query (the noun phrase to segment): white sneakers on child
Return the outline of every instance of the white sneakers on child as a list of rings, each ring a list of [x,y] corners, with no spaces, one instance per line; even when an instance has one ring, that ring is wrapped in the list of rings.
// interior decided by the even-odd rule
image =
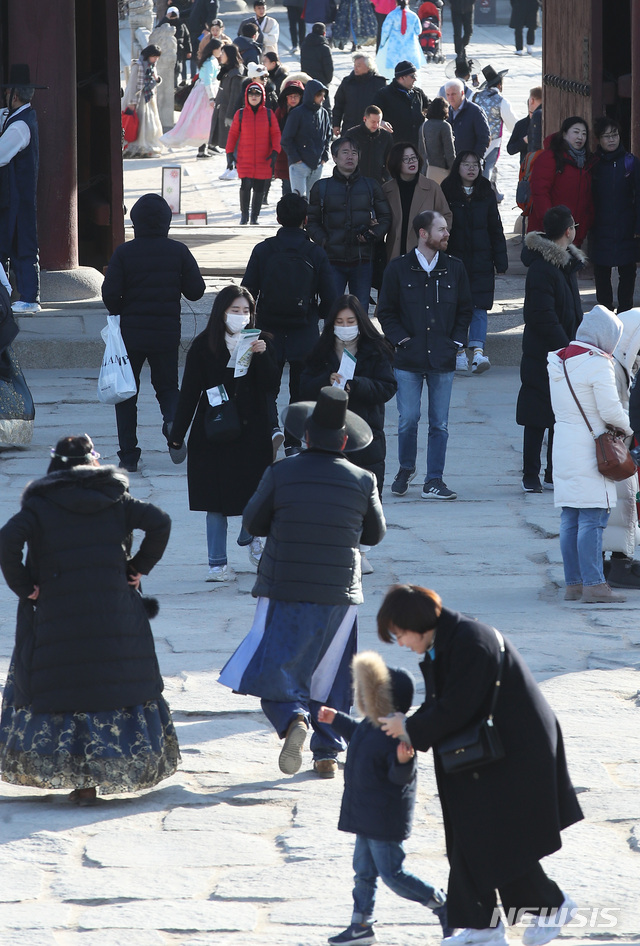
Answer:
[[[491,365],[489,358],[480,350],[475,350],[472,362],[472,373],[476,374],[480,374],[490,369]]]
[[[248,548],[249,552],[249,559],[254,566],[258,567],[263,550],[263,545],[260,537],[253,537],[251,542]]]

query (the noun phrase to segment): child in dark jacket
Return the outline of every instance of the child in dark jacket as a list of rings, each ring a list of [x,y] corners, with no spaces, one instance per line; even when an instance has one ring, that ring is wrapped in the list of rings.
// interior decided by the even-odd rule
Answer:
[[[377,652],[365,651],[353,657],[352,668],[356,704],[365,717],[360,723],[348,715],[325,706],[320,708],[318,720],[332,726],[349,744],[344,773],[345,784],[338,829],[356,834],[353,862],[355,881],[353,893],[354,907],[351,926],[327,941],[334,946],[374,943],[373,916],[378,876],[397,895],[429,907],[439,919],[445,937],[453,933],[447,923],[446,898],[444,891],[436,889],[405,869],[403,842],[410,834],[415,804],[417,777],[417,763],[413,748],[405,743],[388,739],[377,720],[397,711],[406,712],[412,704],[414,689],[412,676],[404,669],[389,669]]]

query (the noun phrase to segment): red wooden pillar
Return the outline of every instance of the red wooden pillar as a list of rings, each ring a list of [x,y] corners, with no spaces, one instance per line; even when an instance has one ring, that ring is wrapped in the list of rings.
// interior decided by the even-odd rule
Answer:
[[[8,24],[7,35],[10,63],[29,63],[32,82],[48,86],[48,90],[36,91],[33,102],[38,117],[40,150],[40,167],[38,193],[38,229],[41,267],[46,270],[64,270],[78,267],[78,235],[77,212],[75,0],[58,0],[54,3],[44,3],[40,0],[22,0],[8,4]]]

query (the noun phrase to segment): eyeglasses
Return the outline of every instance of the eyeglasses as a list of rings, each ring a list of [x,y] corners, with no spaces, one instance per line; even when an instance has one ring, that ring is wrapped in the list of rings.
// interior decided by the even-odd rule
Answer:
[[[406,156],[402,158],[402,163],[405,164],[411,164],[417,161],[417,156],[413,155],[411,156]]]
[[[615,131],[617,132],[606,133],[602,135],[601,134],[601,139],[613,140],[620,137],[620,136],[619,132]]]

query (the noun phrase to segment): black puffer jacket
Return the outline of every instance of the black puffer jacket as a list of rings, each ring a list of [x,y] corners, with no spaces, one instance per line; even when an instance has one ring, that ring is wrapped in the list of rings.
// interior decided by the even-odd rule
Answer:
[[[331,727],[349,743],[344,772],[344,789],[338,826],[339,830],[354,833],[373,840],[402,842],[410,835],[415,804],[417,780],[417,756],[400,765],[397,758],[398,740],[390,738],[381,729],[378,719],[396,711],[406,714],[411,707],[414,690],[413,678],[406,670],[387,668],[378,653],[365,651],[355,656],[352,664],[356,699],[359,711],[366,716],[360,723],[345,713],[338,712]]]
[[[334,69],[331,51],[329,44],[325,37],[312,32],[305,37],[300,48],[300,58],[301,70],[328,87],[333,78]]]
[[[563,249],[540,233],[534,232],[527,234],[521,256],[528,269],[525,286],[524,315],[524,327],[520,370],[521,386],[517,401],[516,420],[519,425],[546,428],[553,426],[554,417],[551,405],[547,367],[547,353],[564,347],[575,338],[575,333],[582,320],[582,310],[576,274],[586,264],[584,254],[573,245]]]
[[[365,177],[373,178],[381,184],[391,178],[386,166],[387,160],[393,144],[393,136],[388,132],[381,128],[374,132],[370,131],[362,120],[359,125],[348,129],[346,133],[351,139],[357,143],[360,152],[358,165],[361,174]]]
[[[384,431],[385,405],[395,394],[397,385],[393,372],[391,352],[385,351],[388,346],[379,344],[361,335],[358,340],[354,378],[348,383],[349,409],[367,421],[373,432],[373,442],[363,449],[349,454],[349,458],[353,463],[370,470],[377,476],[380,491],[384,477],[384,463],[386,455],[386,443]],[[317,401],[322,387],[330,384],[330,375],[338,370],[340,361],[335,346],[327,353],[324,345],[319,343],[309,357],[307,365],[302,374],[300,384],[300,399]]]
[[[357,76],[353,71],[342,80],[336,92],[333,111],[333,121],[334,127],[341,127],[343,133],[348,129],[361,122],[366,108],[373,103],[377,93],[386,86],[386,79],[374,72],[368,72],[363,75]]]
[[[409,142],[418,150],[419,144],[419,131],[425,120],[425,113],[429,105],[429,99],[423,91],[416,86],[410,91],[406,90],[394,79],[391,83],[377,92],[372,103],[382,109],[384,119],[392,125],[394,143]]]
[[[0,531],[0,565],[10,589],[19,597],[15,650],[16,705],[29,707],[36,713],[116,710],[158,698],[163,688],[149,623],[140,595],[127,584],[127,566],[146,575],[161,558],[170,534],[170,517],[154,505],[131,498],[127,478],[113,467],[82,466],[53,473],[28,485],[22,497],[22,508]],[[146,534],[137,553],[127,562],[132,530],[141,528]],[[40,587],[37,602],[27,599],[36,584]],[[28,549],[26,564],[21,561],[25,543]]]
[[[305,450],[300,455],[272,465],[266,470],[257,490],[245,508],[242,522],[251,535],[267,536],[253,591],[254,596],[286,601],[342,605],[360,604],[363,600],[361,581],[359,544],[376,545],[382,540],[387,528],[373,475],[349,462],[344,456],[316,450]]]
[[[374,251],[374,243],[357,241],[357,234],[369,229],[375,234],[376,242],[382,241],[391,224],[391,212],[378,181],[362,177],[357,169],[350,177],[345,177],[335,167],[332,176],[316,182],[311,190],[308,214],[307,231],[314,241],[324,247],[330,262],[353,262],[372,259]],[[371,222],[375,217],[377,223],[371,227]]]
[[[126,347],[131,350],[167,350],[175,348],[179,344],[181,331],[181,295],[192,301],[200,299],[205,292],[205,284],[194,257],[185,245],[167,237],[171,221],[171,211],[166,201],[158,194],[145,194],[130,210],[136,238],[120,245],[112,255],[102,287],[102,296],[109,313],[121,315],[121,331]]]
[[[390,261],[386,266],[378,307],[378,316],[385,335],[395,348],[395,368],[420,373],[430,370],[445,372],[455,371],[456,342],[466,345],[473,307],[468,279],[463,262],[440,251],[436,265],[429,275],[420,265],[414,250],[407,254]]]
[[[493,305],[495,282],[495,272],[504,273],[508,266],[506,243],[495,194],[489,181],[481,176],[477,179],[471,197],[467,196],[459,179],[457,175],[455,180],[450,176],[443,181],[441,187],[453,216],[447,253],[463,260],[469,278],[474,306],[487,310],[491,309]]]

